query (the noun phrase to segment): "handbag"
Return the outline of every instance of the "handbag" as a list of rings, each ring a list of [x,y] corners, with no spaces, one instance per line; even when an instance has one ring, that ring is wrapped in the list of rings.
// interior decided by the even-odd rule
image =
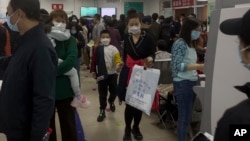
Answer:
[[[125,102],[129,105],[135,108],[144,112],[148,115],[150,115],[152,105],[155,95],[156,90],[158,83],[160,74],[160,70],[156,69],[147,69],[145,70],[143,66],[134,65],[131,76],[131,78],[128,85],[125,100]]]

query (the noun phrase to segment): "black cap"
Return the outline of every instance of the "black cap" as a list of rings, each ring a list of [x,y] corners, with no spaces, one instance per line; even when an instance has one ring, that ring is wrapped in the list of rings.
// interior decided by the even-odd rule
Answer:
[[[220,24],[220,28],[221,32],[225,33],[223,34],[234,35],[240,35],[245,34],[250,35],[250,10],[248,10],[244,15],[242,18],[238,18],[230,19],[224,21]]]

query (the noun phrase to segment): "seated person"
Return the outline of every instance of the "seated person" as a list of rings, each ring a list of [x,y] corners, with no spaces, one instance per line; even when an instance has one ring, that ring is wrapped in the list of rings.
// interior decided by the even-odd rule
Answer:
[[[167,59],[171,59],[171,54],[167,52],[167,44],[165,40],[159,40],[157,43],[157,52],[155,53],[156,55],[155,60]]]

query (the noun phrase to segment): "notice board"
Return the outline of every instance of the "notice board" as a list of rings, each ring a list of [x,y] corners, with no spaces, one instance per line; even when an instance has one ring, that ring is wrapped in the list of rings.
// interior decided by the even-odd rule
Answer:
[[[139,12],[143,13],[143,2],[124,2],[124,14],[127,15],[127,11],[132,8],[136,9],[137,12]]]

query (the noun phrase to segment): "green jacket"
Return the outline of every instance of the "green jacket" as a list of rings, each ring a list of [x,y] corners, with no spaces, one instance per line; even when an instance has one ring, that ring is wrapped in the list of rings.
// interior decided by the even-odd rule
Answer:
[[[58,65],[56,83],[56,100],[61,100],[66,99],[70,97],[73,97],[74,95],[73,88],[72,90],[71,85],[69,77],[64,75],[64,74],[73,68],[76,62],[78,53],[77,49],[77,45],[76,41],[74,37],[69,37],[71,38],[65,41],[56,41],[56,45],[55,49],[59,58],[65,61],[63,61],[63,62]]]

